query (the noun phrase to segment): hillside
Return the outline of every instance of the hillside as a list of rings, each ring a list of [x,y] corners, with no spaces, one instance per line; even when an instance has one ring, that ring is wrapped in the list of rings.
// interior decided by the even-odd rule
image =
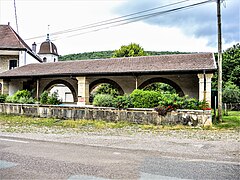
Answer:
[[[114,52],[115,51],[100,51],[96,52],[86,52],[82,53],[72,54],[61,56],[59,58],[60,61],[73,60],[78,60],[95,59],[102,59],[111,58]],[[146,51],[148,55],[156,55],[173,54],[184,54],[187,52],[181,52],[175,51],[177,52],[163,51]]]

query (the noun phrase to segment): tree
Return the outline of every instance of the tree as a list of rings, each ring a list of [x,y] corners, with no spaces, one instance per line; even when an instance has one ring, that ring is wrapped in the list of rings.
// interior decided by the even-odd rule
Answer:
[[[132,44],[126,45],[121,46],[121,48],[117,50],[116,49],[113,55],[113,57],[129,57],[142,56],[146,56],[147,54],[144,50],[140,45],[135,43],[130,43]]]
[[[223,92],[223,102],[228,103],[239,103],[240,101],[240,88],[231,82],[227,82],[225,85]]]
[[[234,46],[227,49],[227,50],[223,52],[223,60],[222,64],[223,68],[223,86],[227,87],[224,84],[230,81],[240,88],[240,45],[238,42],[236,45],[232,45]],[[213,81],[212,86],[213,88],[217,88],[217,73],[215,73],[213,78],[212,81]],[[215,55],[215,59],[217,60],[217,55]]]
[[[230,48],[226,50],[223,54],[223,81],[226,82],[231,81],[239,87],[240,87],[240,75],[239,77],[240,71],[240,45],[238,42],[237,44]]]

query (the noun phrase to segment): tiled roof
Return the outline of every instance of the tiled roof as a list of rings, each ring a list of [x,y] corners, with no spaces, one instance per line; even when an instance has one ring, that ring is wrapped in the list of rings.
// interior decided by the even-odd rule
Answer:
[[[196,54],[184,54],[172,55],[150,56],[133,57],[117,58],[106,59],[90,60],[86,60],[64,61],[60,62],[35,64],[31,64],[14,69],[0,74],[0,78],[13,77],[22,77],[29,76],[33,77],[35,76],[39,77],[44,76],[69,76],[92,75],[109,75],[132,74],[152,74],[156,73],[189,72],[201,72],[204,70],[212,72],[216,70],[216,65],[213,53],[198,53]]]
[[[26,51],[32,56],[39,61],[42,62],[42,61],[31,49],[23,40],[11,27],[10,25],[0,25],[0,50],[24,50]]]
[[[41,44],[40,49],[38,54],[53,54],[57,56],[58,56],[57,48],[56,48],[55,44],[50,41],[51,40],[47,40]]]

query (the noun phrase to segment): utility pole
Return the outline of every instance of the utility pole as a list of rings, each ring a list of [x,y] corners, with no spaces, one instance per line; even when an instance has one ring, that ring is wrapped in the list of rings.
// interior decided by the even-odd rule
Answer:
[[[221,122],[222,122],[222,40],[221,23],[221,0],[217,0],[217,10],[218,32],[218,121]]]

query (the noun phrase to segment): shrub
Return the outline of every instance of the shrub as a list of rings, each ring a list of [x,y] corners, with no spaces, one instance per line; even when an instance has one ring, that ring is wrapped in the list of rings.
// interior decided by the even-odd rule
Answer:
[[[47,104],[48,100],[48,93],[49,92],[45,91],[40,95],[40,103],[43,104]]]
[[[7,96],[5,100],[5,102],[14,103],[18,103],[31,104],[35,103],[35,101],[31,96],[31,92],[27,90],[21,90],[17,91],[14,95],[10,96]]]
[[[4,103],[6,99],[7,95],[3,94],[0,94],[0,103]]]
[[[40,103],[43,104],[48,104],[57,105],[61,103],[61,100],[59,99],[58,94],[59,93],[55,92],[52,94],[50,96],[48,91],[44,91],[40,96]]]
[[[114,100],[114,104],[112,105],[116,108],[122,109],[131,108],[133,107],[132,100],[130,96],[129,95],[126,95],[122,96],[117,96]]]
[[[202,107],[199,107],[201,103],[197,100],[194,98],[188,98],[188,96],[181,97],[180,98],[178,94],[162,94],[159,98],[159,107],[167,107],[169,106],[173,109],[198,109]]]
[[[61,100],[59,99],[58,94],[59,93],[55,92],[49,96],[48,97],[48,101],[47,102],[48,104],[57,105],[61,103]]]
[[[158,100],[161,95],[161,93],[160,92],[152,91],[147,91],[136,89],[130,94],[131,100],[132,98],[132,103],[135,109],[136,108],[152,108],[158,106]]]
[[[111,107],[113,106],[113,102],[114,100],[113,96],[112,96],[108,94],[98,94],[94,97],[93,104],[93,105],[98,106],[107,107]]]

